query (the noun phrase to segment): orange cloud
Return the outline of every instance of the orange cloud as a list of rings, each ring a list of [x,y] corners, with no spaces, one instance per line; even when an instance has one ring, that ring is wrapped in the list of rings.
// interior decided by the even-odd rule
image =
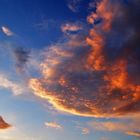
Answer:
[[[4,121],[4,120],[0,115],[0,130],[7,129],[10,127],[11,127],[11,125]]]
[[[45,122],[45,126],[49,128],[60,129],[64,128],[63,127],[55,122]]]
[[[126,134],[133,136],[140,137],[140,132],[134,132],[128,131],[130,132],[126,132]]]
[[[97,4],[96,8],[97,8],[96,12],[91,12],[91,13],[87,18],[88,23],[93,24],[97,21],[95,20],[102,19],[102,25],[99,27],[104,31],[109,31],[111,28],[114,17],[115,19],[118,16],[120,16],[121,12],[119,12],[121,9],[121,7],[120,7],[118,2],[114,1],[113,3],[109,0],[103,0],[100,2],[96,2],[96,4],[95,3],[95,1],[93,4],[95,8],[95,4],[96,6]]]
[[[73,38],[69,38],[68,42],[64,41],[52,46],[44,51],[42,56],[43,60],[40,64],[41,76],[40,78],[31,78],[29,81],[29,85],[33,91],[35,95],[47,100],[51,104],[58,110],[67,112],[75,115],[95,117],[113,117],[124,116],[132,114],[138,114],[140,111],[140,76],[139,72],[140,68],[139,66],[140,62],[139,60],[140,56],[139,49],[140,51],[139,32],[139,26],[138,22],[137,18],[139,17],[137,9],[139,5],[132,1],[133,6],[128,5],[123,7],[117,0],[114,4],[109,0],[104,0],[97,4],[97,11],[91,14],[97,15],[93,18],[101,18],[102,20],[97,24],[94,23],[94,19],[91,18],[93,26],[89,31],[89,35],[82,38],[85,41],[77,40],[81,43],[77,43]],[[116,9],[120,10],[118,13]],[[133,23],[130,21],[137,21]],[[81,37],[81,34],[77,34],[80,36]]]

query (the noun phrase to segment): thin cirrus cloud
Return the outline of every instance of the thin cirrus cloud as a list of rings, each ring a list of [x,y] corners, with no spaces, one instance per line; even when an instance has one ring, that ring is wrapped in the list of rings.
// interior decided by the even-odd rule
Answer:
[[[2,26],[1,29],[3,33],[7,36],[13,36],[14,34],[8,27],[4,26]]]
[[[61,125],[55,122],[45,122],[45,126],[48,128],[61,129],[63,128]]]
[[[10,123],[9,125],[0,115],[0,130],[7,129],[11,127]]]
[[[114,3],[110,0],[104,0],[97,3],[97,9],[96,13],[92,12],[87,18],[88,23],[95,26],[89,30],[89,35],[83,38],[83,44],[79,44],[75,47],[69,45],[65,42],[55,44],[45,50],[43,50],[43,54],[42,58],[45,59],[40,63],[41,77],[39,78],[31,78],[29,81],[29,85],[33,91],[35,95],[42,98],[47,100],[50,103],[58,110],[77,115],[83,116],[98,117],[112,117],[127,116],[127,115],[140,113],[140,97],[139,93],[140,91],[139,56],[138,50],[140,45],[139,32],[139,15],[138,8],[139,4],[138,1],[134,1],[129,4],[124,6],[120,1],[114,1]],[[99,24],[95,24],[95,21],[101,19],[102,19]],[[79,38],[83,35],[79,34]],[[71,39],[67,42],[71,42]]]
[[[1,74],[0,75],[0,88],[3,88],[11,90],[14,95],[19,95],[23,93],[23,89],[22,86],[16,83],[15,83],[7,78],[5,75]]]

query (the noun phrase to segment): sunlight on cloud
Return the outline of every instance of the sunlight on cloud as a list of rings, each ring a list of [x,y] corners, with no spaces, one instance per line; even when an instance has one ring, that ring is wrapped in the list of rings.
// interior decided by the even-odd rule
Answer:
[[[21,33],[25,29],[27,30],[22,33],[28,37],[30,36],[33,42],[22,39],[24,46],[15,43],[18,39],[15,34],[6,25],[1,27],[2,32],[7,36],[13,36],[12,38],[2,37],[1,45],[2,63],[1,71],[6,71],[0,74],[0,89],[5,89],[16,95],[22,95],[21,98],[5,96],[2,91],[4,99],[2,97],[2,112],[6,113],[12,121],[14,120],[9,114],[10,110],[18,112],[15,116],[21,117],[10,125],[5,118],[0,117],[0,139],[9,140],[23,139],[26,140],[39,140],[49,138],[54,135],[53,131],[62,132],[66,126],[67,128],[75,127],[79,134],[65,130],[64,137],[67,132],[71,135],[76,134],[75,140],[80,137],[92,139],[92,133],[95,133],[95,139],[106,140],[112,140],[118,133],[119,139],[124,138],[132,139],[134,137],[139,139],[140,135],[140,27],[140,2],[137,0],[129,1],[119,0],[90,0],[86,1],[80,0],[67,0],[68,4],[59,14],[57,8],[64,6],[57,4],[54,10],[50,8],[46,9],[51,11],[47,18],[52,18],[53,20],[47,20],[43,19],[40,23],[36,25],[40,29],[48,29],[46,33],[37,33],[34,29],[29,27],[28,24],[24,25],[26,28],[21,29]],[[45,122],[39,126],[40,121],[46,117],[55,120],[63,119],[63,124],[53,121]],[[44,106],[36,109],[40,101]],[[57,21],[57,18],[60,13],[64,16]],[[32,121],[32,113],[37,115]],[[80,13],[79,8],[83,9],[88,8]],[[66,119],[68,119],[71,124],[66,124]],[[59,40],[52,43],[58,36]],[[74,19],[78,15],[78,21]],[[46,43],[52,45],[43,46]],[[34,134],[36,130],[40,134]],[[41,36],[46,34],[47,38]],[[69,17],[67,21],[65,15]],[[7,129],[11,127],[14,130]],[[62,14],[66,9],[66,13]],[[62,24],[61,20],[65,20]],[[36,9],[36,6],[31,7]],[[40,12],[35,13],[40,15]],[[54,29],[59,28],[59,31]],[[58,135],[57,132],[54,138]],[[35,16],[40,18],[42,16]],[[33,16],[31,20],[35,18]],[[72,115],[78,115],[77,117]],[[26,45],[30,48],[25,47]],[[36,99],[37,103],[34,102]],[[32,136],[27,136],[31,134]]]
[[[87,21],[94,26],[89,31],[89,35],[82,38],[84,41],[79,40],[79,42],[75,47],[73,41],[75,42],[74,38],[69,38],[69,41],[55,44],[42,51],[43,55],[42,56],[43,60],[40,64],[40,68],[42,76],[39,78],[31,78],[29,81],[29,85],[33,91],[35,95],[47,100],[50,103],[58,110],[67,112],[75,115],[95,117],[111,117],[126,116],[130,114],[135,114],[140,112],[140,88],[139,71],[138,71],[140,62],[139,61],[139,57],[135,55],[138,50],[132,48],[135,42],[139,43],[139,33],[135,31],[140,27],[137,23],[130,23],[129,17],[130,18],[137,18],[133,21],[137,21],[138,14],[137,13],[137,3],[133,2],[133,12],[129,12],[129,5],[122,10],[121,4],[117,0],[113,3],[108,0],[104,0],[97,3],[97,12],[92,14],[87,17]],[[102,19],[99,24],[95,24],[95,20],[100,20],[98,19]],[[133,28],[133,34],[128,34]],[[124,31],[117,30],[116,31],[116,27],[121,29]],[[81,34],[77,34],[77,36],[82,36]],[[116,44],[112,44],[112,42],[116,42]],[[69,44],[71,41],[71,45]]]
[[[137,137],[140,137],[140,130],[139,132],[135,131],[129,131],[125,133],[128,135],[135,136]]]

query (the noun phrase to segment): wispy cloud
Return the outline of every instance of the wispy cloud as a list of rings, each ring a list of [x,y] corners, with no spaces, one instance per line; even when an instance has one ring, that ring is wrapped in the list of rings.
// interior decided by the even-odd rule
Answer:
[[[1,27],[3,33],[8,36],[13,36],[14,34],[8,27],[4,26]]]
[[[95,131],[102,131],[100,132],[104,131],[113,132],[118,132],[123,133],[127,135],[137,136],[140,137],[140,130],[139,126],[140,124],[140,120],[135,118],[131,119],[133,120],[129,119],[127,121],[127,119],[122,121],[120,120],[116,122],[114,121],[98,122],[91,122],[89,123],[89,127]]]
[[[110,139],[106,137],[103,137],[99,140],[110,140]]]
[[[83,128],[82,130],[82,134],[86,135],[90,133],[90,130],[87,128]]]
[[[48,128],[61,129],[63,128],[61,125],[55,122],[45,122],[45,126]]]
[[[0,88],[4,88],[9,89],[12,91],[14,95],[18,95],[22,94],[24,90],[23,90],[22,86],[17,83],[15,83],[15,82],[8,79],[5,75],[1,74],[0,75]]]
[[[129,131],[125,133],[132,136],[140,137],[140,130],[139,132],[135,131]]]
[[[63,24],[61,27],[61,31],[65,33],[66,32],[70,32],[68,31],[73,32],[74,32],[78,31],[82,29],[82,26],[77,24],[71,23],[65,23],[67,24]]]
[[[0,115],[0,130],[7,129],[10,127],[12,126],[6,122],[5,121]]]
[[[67,6],[68,6],[69,9],[73,12],[78,12],[79,10],[80,4],[82,0],[67,0],[68,2]]]

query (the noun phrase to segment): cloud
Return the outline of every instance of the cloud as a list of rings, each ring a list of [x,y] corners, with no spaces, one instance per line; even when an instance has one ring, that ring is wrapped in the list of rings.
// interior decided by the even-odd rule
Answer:
[[[105,137],[103,137],[99,140],[109,140],[109,138]]]
[[[10,127],[11,127],[11,125],[4,121],[4,120],[0,115],[0,130],[7,129]]]
[[[97,4],[96,6],[97,2],[98,1],[92,1],[88,4],[89,8],[89,9],[96,8]]]
[[[135,118],[131,119],[126,119],[122,121],[122,120],[117,121],[113,121],[97,122],[90,122],[88,123],[89,127],[95,131],[102,131],[100,132],[104,131],[113,132],[118,132],[123,133],[127,135],[135,136],[139,137],[140,135],[140,130],[139,126],[140,124],[140,120]]]
[[[21,85],[18,84],[13,81],[9,80],[5,75],[1,74],[0,75],[0,88],[4,88],[9,89],[13,92],[14,95],[19,95],[23,93],[23,89]]]
[[[64,128],[62,126],[55,122],[45,122],[45,126],[48,128],[60,129]]]
[[[77,24],[67,23],[65,25],[64,23],[61,27],[61,31],[65,33],[66,32],[76,32],[82,29],[82,26]]]
[[[87,128],[83,128],[82,130],[82,134],[86,135],[90,133],[90,130]]]
[[[78,12],[79,11],[79,7],[82,0],[72,0],[70,1],[68,0],[68,5],[67,5],[69,9],[73,12]]]
[[[42,57],[42,61],[40,64],[41,76],[38,78],[31,78],[29,81],[29,85],[35,95],[42,98],[50,103],[58,110],[77,115],[95,117],[113,117],[126,116],[132,114],[136,114],[140,113],[140,72],[139,74],[140,66],[140,40],[139,29],[140,31],[139,22],[139,3],[135,1],[126,4],[121,1],[101,0],[103,1],[97,2],[97,10],[92,12],[87,18],[87,20],[91,25],[88,36],[86,36],[80,33],[76,35],[76,39],[71,38],[65,39],[61,42],[55,44],[43,50]],[[77,43],[75,40],[78,38]]]
[[[14,34],[8,27],[4,26],[1,27],[3,33],[8,36],[13,36]]]
[[[137,131],[132,132],[130,131],[125,133],[132,136],[140,137],[140,132],[135,132]]]
[[[30,57],[30,51],[20,47],[18,47],[14,49],[14,54],[17,68],[18,71],[22,72],[24,70],[25,66],[28,61]]]
[[[7,42],[1,42],[1,47],[2,45],[1,50],[2,52],[6,52],[4,53],[6,57],[7,54],[9,58],[10,57],[14,62],[16,66],[16,68],[18,72],[22,72],[26,69],[26,65],[29,61],[30,60],[30,56],[33,55],[31,51],[32,50],[26,47],[21,46],[19,43]]]

